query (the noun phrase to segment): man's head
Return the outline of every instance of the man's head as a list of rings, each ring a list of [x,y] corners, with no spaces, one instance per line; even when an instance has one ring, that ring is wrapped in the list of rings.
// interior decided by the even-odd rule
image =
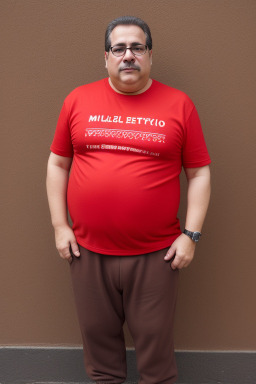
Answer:
[[[111,45],[110,35],[114,28],[118,26],[119,25],[132,25],[137,26],[141,28],[145,34],[146,38],[146,44],[149,50],[153,49],[152,48],[152,39],[150,29],[148,25],[141,19],[136,17],[130,16],[123,16],[116,19],[115,19],[109,23],[105,33],[105,52],[109,52]]]
[[[105,36],[105,55],[106,67],[108,71],[110,79],[110,83],[113,87],[113,88],[122,93],[140,93],[147,89],[151,83],[149,76],[152,62],[152,40],[150,30],[147,24],[142,20],[138,18],[129,16],[125,16],[114,20],[108,25]]]

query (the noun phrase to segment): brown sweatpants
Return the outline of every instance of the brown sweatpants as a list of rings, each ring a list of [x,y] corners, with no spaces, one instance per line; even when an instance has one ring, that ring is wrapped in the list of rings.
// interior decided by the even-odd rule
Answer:
[[[123,324],[125,320],[133,338],[136,352],[137,366],[140,376],[139,384],[174,384],[177,378],[177,369],[174,355],[173,336],[173,326],[178,280],[178,271],[173,271],[165,260],[163,259],[168,248],[142,255],[130,256],[114,256],[104,255],[92,252],[80,246],[80,258],[73,257],[71,265],[71,274],[78,316],[83,342],[85,367],[88,376],[99,384],[106,383],[111,384],[124,383],[126,376],[126,353],[123,330]]]

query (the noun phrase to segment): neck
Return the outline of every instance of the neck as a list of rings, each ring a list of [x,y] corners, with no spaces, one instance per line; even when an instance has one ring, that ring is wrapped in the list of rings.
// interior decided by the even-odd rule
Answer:
[[[132,89],[122,90],[117,88],[113,83],[109,77],[109,83],[111,87],[115,92],[126,95],[136,95],[140,94],[144,92],[148,89],[149,89],[152,83],[152,79],[149,78],[146,84],[141,89],[137,90]]]

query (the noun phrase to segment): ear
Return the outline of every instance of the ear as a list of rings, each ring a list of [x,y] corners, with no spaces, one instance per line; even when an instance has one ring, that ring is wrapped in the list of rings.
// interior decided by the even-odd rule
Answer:
[[[152,50],[150,50],[149,52],[150,62],[152,66]]]
[[[104,58],[105,56],[105,68],[107,68],[108,52],[105,51]]]

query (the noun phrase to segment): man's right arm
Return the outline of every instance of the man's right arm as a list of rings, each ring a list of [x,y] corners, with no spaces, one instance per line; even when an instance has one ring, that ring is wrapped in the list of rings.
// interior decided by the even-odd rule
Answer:
[[[67,201],[66,201],[69,172],[72,162],[72,158],[60,156],[53,153],[51,153],[48,162],[46,183],[48,199],[52,222],[55,232],[55,238],[57,250],[62,258],[66,259],[70,262],[73,260],[70,252],[70,246],[71,246],[73,254],[79,258],[80,254],[74,233],[68,222],[67,207]]]

